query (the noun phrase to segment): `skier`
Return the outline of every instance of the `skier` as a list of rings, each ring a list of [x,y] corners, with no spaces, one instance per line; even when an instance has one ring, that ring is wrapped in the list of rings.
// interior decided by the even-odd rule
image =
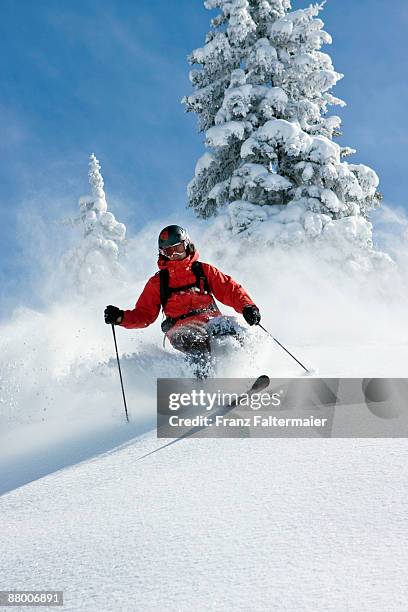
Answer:
[[[261,318],[259,310],[247,293],[236,281],[210,264],[199,262],[199,254],[189,237],[186,230],[177,225],[169,225],[161,231],[158,239],[159,253],[158,265],[159,271],[149,279],[133,310],[122,310],[112,305],[107,306],[104,314],[106,323],[117,325],[130,329],[147,327],[155,321],[162,307],[165,318],[160,326],[173,347],[191,357],[193,362],[204,364],[208,361],[211,351],[210,339],[216,330],[222,334],[237,334],[230,317],[223,317],[213,298],[241,313],[248,325],[258,325]]]

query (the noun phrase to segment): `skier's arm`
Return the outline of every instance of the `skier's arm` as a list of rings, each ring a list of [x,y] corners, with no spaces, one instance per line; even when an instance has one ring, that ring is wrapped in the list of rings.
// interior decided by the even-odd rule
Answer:
[[[203,268],[211,290],[215,298],[224,304],[233,308],[239,313],[241,314],[246,306],[255,306],[254,302],[240,284],[239,284],[230,276],[225,274],[212,265],[207,264],[203,264]]]
[[[121,324],[121,326],[129,329],[136,328],[143,328],[148,326],[154,322],[158,316],[161,307],[160,298],[160,281],[157,274],[149,279],[133,310],[125,310]]]

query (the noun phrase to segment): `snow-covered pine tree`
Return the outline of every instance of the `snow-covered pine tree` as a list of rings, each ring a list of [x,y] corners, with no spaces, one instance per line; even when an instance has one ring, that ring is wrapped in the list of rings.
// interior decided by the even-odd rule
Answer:
[[[80,197],[79,202],[80,216],[73,222],[82,224],[83,234],[80,244],[64,256],[63,264],[78,290],[83,293],[89,288],[100,286],[111,276],[120,274],[121,270],[118,260],[120,248],[124,243],[126,231],[125,225],[116,221],[114,215],[108,211],[103,178],[100,171],[100,163],[93,153],[89,159],[89,170],[88,175],[92,195]]]
[[[212,20],[212,29],[206,37],[205,46],[192,52],[188,61],[200,67],[191,70],[190,75],[195,91],[183,99],[187,111],[198,114],[200,131],[205,131],[207,151],[197,162],[194,178],[188,186],[188,204],[201,218],[226,213],[228,226],[234,233],[261,234],[268,243],[301,241],[336,227],[346,234],[351,234],[364,244],[371,245],[371,224],[367,222],[368,212],[377,205],[381,197],[377,190],[379,181],[375,172],[367,166],[351,164],[341,160],[356,151],[339,145],[332,140],[340,134],[341,118],[327,115],[329,106],[346,104],[328,92],[342,76],[334,70],[330,56],[320,50],[323,45],[332,43],[330,35],[323,30],[324,23],[318,17],[324,3],[293,11],[289,0],[206,0],[204,4],[207,9],[221,8],[221,13]]]

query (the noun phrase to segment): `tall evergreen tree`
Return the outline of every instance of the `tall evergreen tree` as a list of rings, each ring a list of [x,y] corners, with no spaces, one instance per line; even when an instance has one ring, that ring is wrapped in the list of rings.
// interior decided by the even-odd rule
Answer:
[[[124,224],[117,222],[113,214],[108,211],[103,178],[100,171],[101,166],[93,153],[89,159],[89,169],[88,176],[91,189],[91,195],[80,197],[79,202],[79,217],[73,221],[82,225],[83,231],[81,242],[64,257],[64,265],[68,273],[73,279],[76,286],[82,293],[89,287],[100,286],[111,275],[120,273],[120,267],[118,261],[121,246],[125,241],[126,228]]]
[[[381,197],[377,190],[379,181],[376,172],[364,165],[354,165],[341,160],[356,151],[339,145],[332,140],[340,134],[341,119],[327,113],[331,105],[345,106],[344,102],[331,94],[330,90],[343,75],[335,71],[330,56],[320,50],[323,45],[332,43],[330,35],[323,30],[324,23],[318,17],[324,3],[293,11],[289,0],[205,0],[205,8],[222,10],[211,22],[212,28],[206,38],[204,47],[195,50],[189,57],[190,63],[199,67],[191,70],[190,76],[195,92],[183,99],[187,111],[198,114],[200,130],[205,132],[207,152],[198,160],[194,177],[188,187],[188,204],[202,218],[227,211],[230,229],[235,233],[268,233],[269,242],[300,240],[318,235],[335,220],[349,219],[341,224],[347,232],[358,227],[364,243],[370,244],[371,228],[366,221],[370,210],[377,205]]]

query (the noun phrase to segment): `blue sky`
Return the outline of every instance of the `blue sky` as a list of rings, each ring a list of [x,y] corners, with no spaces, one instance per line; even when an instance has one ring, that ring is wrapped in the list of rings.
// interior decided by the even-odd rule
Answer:
[[[47,240],[35,241],[42,230],[49,234],[61,232],[55,223],[59,218],[75,215],[78,197],[88,192],[87,159],[92,151],[100,159],[110,208],[127,227],[130,236],[150,220],[174,212],[174,220],[187,221],[191,213],[185,211],[185,188],[193,173],[196,160],[203,153],[202,136],[197,133],[195,116],[184,114],[180,99],[191,91],[186,56],[194,47],[202,46],[211,15],[204,7],[202,0],[70,0],[66,2],[55,0],[2,0],[0,30],[0,202],[2,222],[0,232],[0,302],[9,308],[19,303],[36,304],[31,278],[36,264],[36,252],[47,248]],[[408,89],[406,63],[407,53],[408,8],[406,0],[329,0],[321,16],[333,38],[333,46],[323,49],[331,55],[336,69],[346,76],[332,92],[347,102],[347,109],[333,110],[343,118],[343,143],[359,150],[352,160],[372,166],[380,176],[381,188],[387,202],[395,206],[408,207],[405,186],[407,171],[407,131],[405,120]],[[298,0],[292,3],[296,9],[309,4]]]

